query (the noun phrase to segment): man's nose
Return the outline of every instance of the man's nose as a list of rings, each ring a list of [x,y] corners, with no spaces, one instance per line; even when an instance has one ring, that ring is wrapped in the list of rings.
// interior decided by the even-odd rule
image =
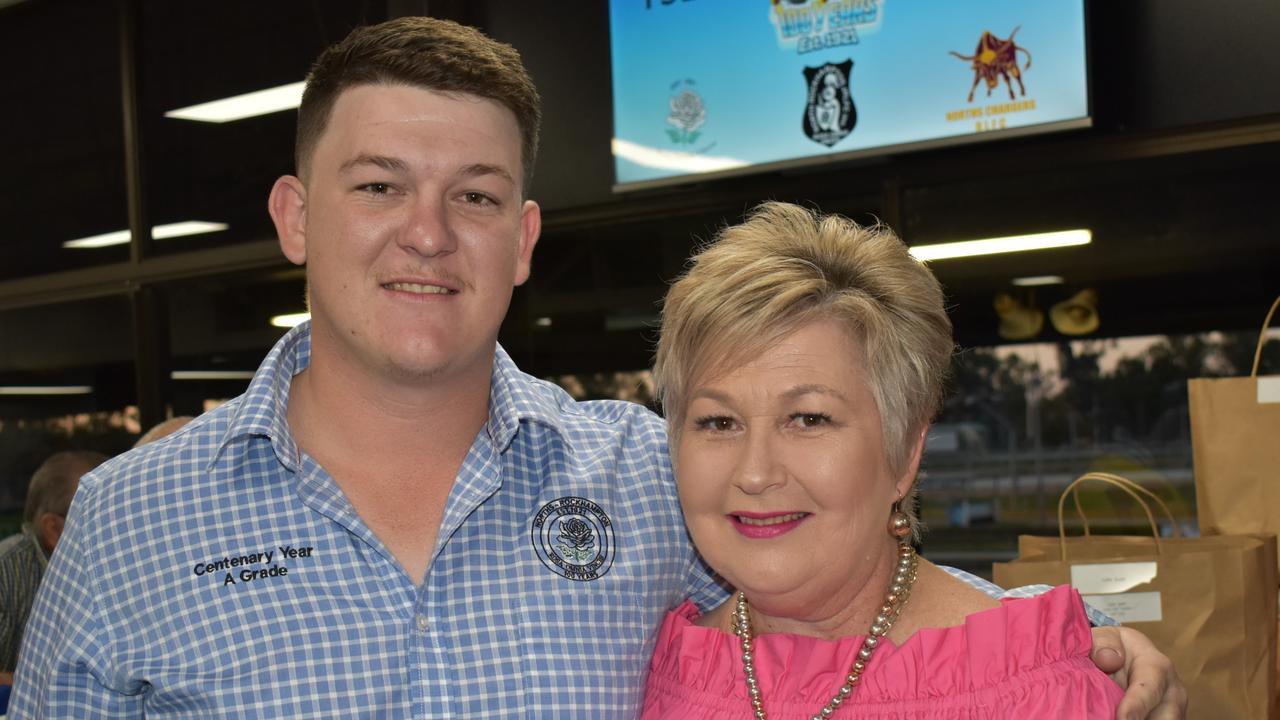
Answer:
[[[456,240],[446,202],[441,198],[422,196],[408,208],[409,214],[400,236],[400,245],[418,254],[429,257],[449,253],[456,249]]]

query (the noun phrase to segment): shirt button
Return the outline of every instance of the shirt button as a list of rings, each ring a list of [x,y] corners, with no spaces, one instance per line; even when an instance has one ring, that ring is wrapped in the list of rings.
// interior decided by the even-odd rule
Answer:
[[[415,619],[415,624],[416,628],[419,633],[425,633],[428,631],[430,624],[428,617],[424,614],[418,614]]]

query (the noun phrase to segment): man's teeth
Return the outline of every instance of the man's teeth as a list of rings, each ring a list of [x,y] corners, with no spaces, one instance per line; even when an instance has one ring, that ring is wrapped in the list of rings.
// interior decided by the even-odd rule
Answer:
[[[737,516],[737,518],[742,524],[754,526],[767,526],[785,523],[800,519],[806,515],[806,513],[793,513],[789,514],[764,518],[754,518],[742,516]]]
[[[385,287],[391,290],[423,294],[452,294],[451,290],[447,288],[435,285],[428,285],[404,282],[393,282],[385,285]]]

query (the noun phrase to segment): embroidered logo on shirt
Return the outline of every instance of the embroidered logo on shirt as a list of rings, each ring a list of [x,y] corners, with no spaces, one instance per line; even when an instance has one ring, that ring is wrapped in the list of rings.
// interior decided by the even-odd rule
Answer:
[[[531,537],[534,548],[543,565],[560,576],[575,581],[592,581],[607,573],[613,561],[615,549],[612,521],[598,504],[581,497],[567,496],[549,502],[540,509],[532,522]]]

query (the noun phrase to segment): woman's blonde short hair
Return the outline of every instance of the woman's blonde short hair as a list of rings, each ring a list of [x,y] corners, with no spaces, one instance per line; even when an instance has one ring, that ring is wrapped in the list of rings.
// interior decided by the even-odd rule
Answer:
[[[690,385],[705,375],[728,371],[752,360],[797,329],[815,320],[832,319],[844,324],[862,352],[849,361],[859,363],[866,374],[881,417],[887,464],[896,475],[906,471],[914,440],[938,411],[953,351],[952,330],[939,284],[928,268],[910,256],[904,244],[885,226],[863,227],[839,215],[823,215],[792,204],[768,202],[757,207],[743,224],[727,227],[690,261],[690,268],[671,287],[665,299],[654,373],[674,449],[684,422]],[[914,488],[902,504],[915,530]]]

